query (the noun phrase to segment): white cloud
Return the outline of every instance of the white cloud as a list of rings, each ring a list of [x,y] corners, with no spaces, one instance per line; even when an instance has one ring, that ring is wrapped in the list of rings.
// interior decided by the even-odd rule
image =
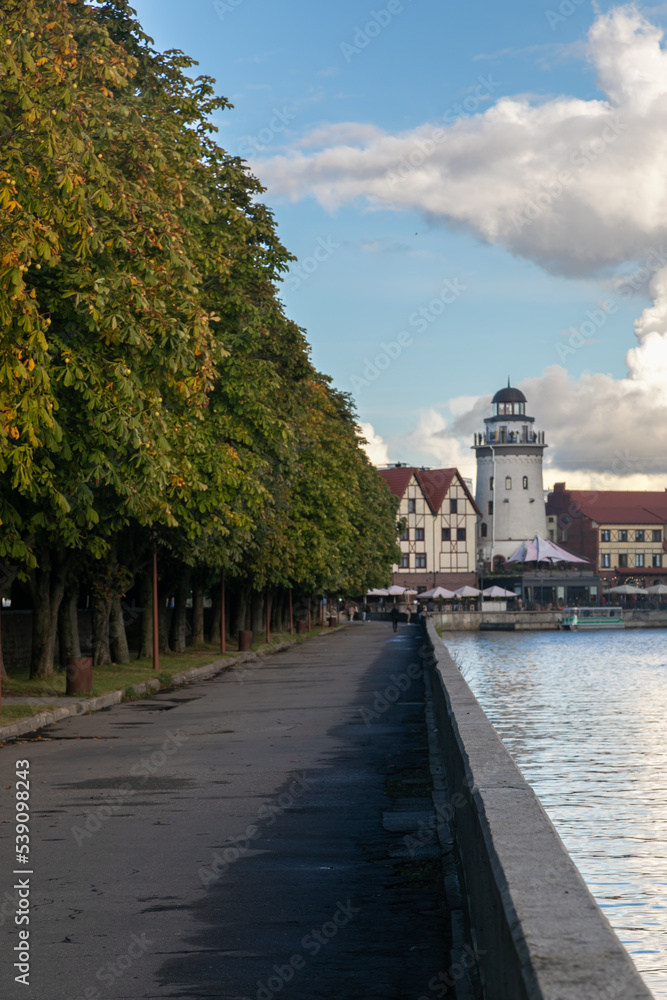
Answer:
[[[389,458],[387,446],[382,437],[377,434],[372,424],[368,422],[361,422],[358,426],[359,433],[364,438],[366,443],[361,445],[372,463],[377,466],[383,466],[389,464]]]
[[[541,101],[527,95],[500,98],[484,112],[456,118],[458,113],[394,136],[374,126],[355,123],[322,126],[295,147],[256,165],[269,190],[296,200],[311,195],[329,209],[358,200],[374,209],[419,210],[432,222],[466,228],[486,242],[499,244],[554,273],[575,276],[598,274],[659,252],[664,263],[649,285],[653,303],[635,322],[636,345],[626,354],[627,377],[619,380],[605,374],[586,374],[574,381],[557,365],[523,384],[531,408],[548,435],[551,472],[571,476],[577,471],[656,484],[667,474],[667,260],[667,61],[662,30],[629,4],[599,15],[588,34],[587,56],[595,67],[602,98],[587,100],[562,95]],[[437,409],[422,415],[418,427],[406,442],[421,454],[447,465],[463,464],[473,431],[482,429],[488,399],[451,404],[447,420]]]
[[[437,409],[428,409],[421,412],[417,428],[405,436],[403,450],[409,457],[408,462],[418,465],[424,464],[432,467],[457,467],[464,477],[474,478],[475,470],[474,453],[471,449],[472,439],[472,431],[468,434],[460,429],[452,427]]]
[[[372,207],[419,210],[432,221],[465,226],[487,242],[499,243],[555,272],[580,275],[642,254],[648,245],[667,237],[667,173],[663,166],[667,149],[667,55],[661,47],[662,31],[628,5],[599,16],[589,33],[588,54],[596,69],[604,99],[588,100],[562,96],[539,102],[529,96],[503,97],[482,113],[460,118],[453,110],[442,120],[394,135],[370,124],[349,122],[320,126],[291,149],[256,164],[270,191],[296,200],[311,194],[328,209],[362,198]]]

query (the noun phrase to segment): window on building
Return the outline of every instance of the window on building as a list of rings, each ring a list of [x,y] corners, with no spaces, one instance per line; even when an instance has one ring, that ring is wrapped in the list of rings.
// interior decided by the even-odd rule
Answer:
[[[645,540],[645,531],[643,530],[636,530],[635,533],[635,541],[638,542],[644,542]]]
[[[652,557],[652,565],[654,568],[658,568],[662,567],[662,553],[654,553]]]
[[[450,514],[456,514],[457,512],[457,499],[450,499],[449,503],[450,507]]]
[[[611,557],[609,553],[602,553],[600,559],[600,564],[601,568],[610,568],[611,564]]]
[[[628,540],[628,531],[623,529],[619,531],[619,541],[622,542],[627,542]]]
[[[426,553],[416,553],[416,569],[426,569]]]
[[[457,528],[457,541],[465,541],[466,539],[466,528]]]
[[[413,498],[409,499],[408,500],[408,513],[416,513],[416,500]]]
[[[416,528],[415,531],[415,540],[418,541],[424,541],[424,528]]]
[[[600,540],[603,542],[609,542],[611,539],[611,533],[609,529],[602,529],[600,533]]]
[[[488,511],[488,515],[493,515],[493,501],[488,501],[487,509]]]
[[[628,567],[628,554],[620,554],[618,558],[619,559],[618,564],[619,567]]]
[[[643,552],[641,553],[635,553],[635,567],[644,567],[645,563],[645,556]]]
[[[403,541],[409,541],[409,528],[406,527],[402,533],[400,535],[400,540]]]
[[[451,529],[448,527],[442,527],[442,541],[447,542],[451,541]]]
[[[511,490],[512,488],[512,481],[510,476],[506,476],[505,481],[505,489],[507,490]]]
[[[527,476],[523,476],[522,483],[523,489],[526,490],[528,489],[528,478]]]
[[[492,475],[489,480],[489,488],[492,492],[494,488],[494,478]]]
[[[486,538],[488,533],[488,527],[486,523],[482,522],[480,527],[480,531],[481,537]]]
[[[410,560],[409,553],[402,553],[401,557],[400,566],[401,569],[408,569],[410,564]]]
[[[652,532],[652,542],[662,542],[662,529],[653,529]]]

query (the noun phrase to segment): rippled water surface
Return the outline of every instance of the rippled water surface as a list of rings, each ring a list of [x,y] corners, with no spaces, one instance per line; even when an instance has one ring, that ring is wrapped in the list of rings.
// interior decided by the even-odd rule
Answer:
[[[587,883],[656,997],[667,998],[667,630],[629,630],[620,632],[572,633],[444,633],[445,642],[474,692],[528,781],[534,788]]]

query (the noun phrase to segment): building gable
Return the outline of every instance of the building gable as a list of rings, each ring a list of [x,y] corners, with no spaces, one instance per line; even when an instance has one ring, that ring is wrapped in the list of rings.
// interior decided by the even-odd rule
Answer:
[[[378,470],[394,495],[402,499],[405,494],[413,475],[433,515],[437,515],[454,480],[461,486],[475,513],[482,516],[467,486],[456,468],[438,469],[422,469],[417,467],[400,466]]]

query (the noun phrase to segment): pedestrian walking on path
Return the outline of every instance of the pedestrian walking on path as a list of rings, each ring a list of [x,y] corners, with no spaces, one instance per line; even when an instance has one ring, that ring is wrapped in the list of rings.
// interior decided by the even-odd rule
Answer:
[[[399,612],[397,606],[394,606],[390,613],[391,620],[393,624],[393,632],[396,633],[398,628]]]

